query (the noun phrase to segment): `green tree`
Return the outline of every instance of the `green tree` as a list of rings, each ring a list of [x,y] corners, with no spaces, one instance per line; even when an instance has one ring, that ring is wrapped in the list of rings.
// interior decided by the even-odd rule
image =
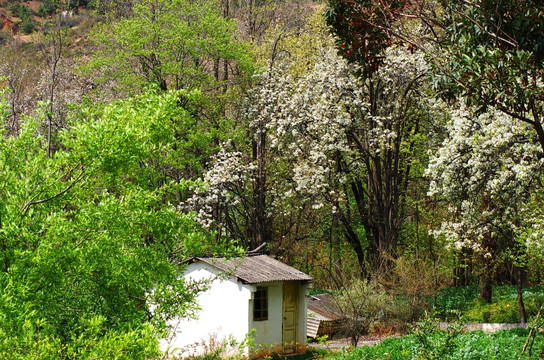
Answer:
[[[92,40],[99,47],[89,65],[91,69],[101,69],[101,79],[115,82],[127,89],[136,91],[146,84],[154,83],[162,90],[200,87],[209,90],[217,88],[221,76],[213,71],[220,60],[232,60],[234,64],[243,67],[249,64],[247,56],[248,47],[236,39],[236,23],[223,17],[217,3],[209,0],[190,1],[186,0],[145,0],[134,5],[130,14],[117,20],[113,19],[95,29],[91,35]]]
[[[459,96],[463,97],[469,106],[475,106],[480,111],[485,111],[488,107],[492,107],[532,126],[535,131],[542,149],[544,149],[544,101],[543,73],[544,57],[544,6],[541,1],[533,0],[521,2],[513,0],[499,1],[480,0],[471,2],[461,1],[440,1],[443,8],[442,16],[438,20],[443,29],[442,51],[434,60],[436,87],[443,90],[443,95],[449,99]]]
[[[34,30],[34,25],[31,18],[29,17],[22,22],[21,27],[21,31],[25,34],[29,34],[33,32]]]
[[[392,24],[396,22],[406,5],[406,1],[398,0],[388,0],[377,3],[372,0],[358,0],[354,1],[338,0],[330,0],[325,14],[325,18],[332,32],[335,36],[339,53],[350,61],[361,64],[364,75],[369,75],[376,70],[384,59],[383,55],[386,48],[392,44],[394,36],[391,30]]]
[[[44,0],[42,4],[41,3],[38,9],[38,14],[41,16],[45,16],[53,13],[57,10],[59,6],[58,1],[54,0]]]
[[[180,98],[190,99],[197,95],[179,91],[158,95],[152,91],[139,98],[121,101],[101,109],[94,107],[84,109],[75,125],[59,133],[59,150],[48,157],[46,140],[38,134],[39,121],[25,118],[19,136],[0,136],[0,315],[0,357],[8,359],[94,358],[100,356],[109,358],[146,359],[158,356],[157,339],[166,328],[166,321],[173,316],[190,314],[192,300],[198,289],[178,279],[181,269],[177,262],[186,255],[214,250],[207,242],[208,236],[199,229],[190,217],[179,210],[174,194],[189,186],[185,181],[174,181],[165,174],[165,169],[178,145],[173,124],[189,117],[189,111],[179,106]],[[0,118],[4,123],[6,111],[0,111]],[[2,110],[7,104],[2,100]]]
[[[424,50],[434,67],[434,84],[444,98],[451,100],[462,96],[469,106],[474,106],[480,112],[492,107],[532,126],[539,140],[540,145],[544,150],[544,130],[542,126],[544,115],[543,89],[544,33],[544,5],[538,0],[523,1],[509,0],[502,1],[484,0],[467,1],[459,0],[442,0],[437,3],[417,0],[411,1],[386,0],[378,2],[363,0],[352,1],[330,0],[326,18],[338,40],[339,51],[350,60],[363,64],[365,69],[381,62],[384,49],[396,39],[401,41],[410,48],[418,47]]]

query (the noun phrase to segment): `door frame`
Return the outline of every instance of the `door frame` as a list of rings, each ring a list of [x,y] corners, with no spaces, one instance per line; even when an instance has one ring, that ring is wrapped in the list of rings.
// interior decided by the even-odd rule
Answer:
[[[300,284],[298,281],[284,281],[282,287],[282,345],[284,354],[293,354],[297,352],[298,345],[297,338],[299,325],[298,320]],[[289,330],[294,331],[294,339],[286,339],[286,335]],[[286,312],[293,312],[292,318],[293,324],[288,324],[289,316],[286,316]]]

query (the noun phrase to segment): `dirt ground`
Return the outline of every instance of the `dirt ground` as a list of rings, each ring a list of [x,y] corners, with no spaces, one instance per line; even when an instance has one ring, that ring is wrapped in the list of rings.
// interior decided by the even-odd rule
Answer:
[[[341,338],[339,339],[334,339],[330,340],[325,343],[309,343],[308,346],[315,348],[325,349],[332,350],[339,350],[344,347],[350,347],[350,338]],[[374,336],[368,335],[370,336],[362,336],[359,341],[357,347],[372,346],[377,344],[383,340],[386,336]]]

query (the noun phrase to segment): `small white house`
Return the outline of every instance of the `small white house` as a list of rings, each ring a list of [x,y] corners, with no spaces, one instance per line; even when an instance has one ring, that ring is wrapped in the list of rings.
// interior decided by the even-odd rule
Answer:
[[[197,299],[200,309],[197,314],[198,319],[177,319],[172,336],[161,344],[163,349],[187,357],[207,353],[226,341],[233,339],[241,343],[252,331],[253,347],[250,354],[250,348],[245,345],[241,348],[230,349],[234,352],[241,352],[252,357],[258,357],[275,353],[291,354],[305,351],[306,343],[306,334],[307,294],[312,280],[310,276],[266,255],[257,255],[241,258],[193,258],[189,260],[184,275],[185,279],[194,281],[211,280],[208,289],[200,294]]]

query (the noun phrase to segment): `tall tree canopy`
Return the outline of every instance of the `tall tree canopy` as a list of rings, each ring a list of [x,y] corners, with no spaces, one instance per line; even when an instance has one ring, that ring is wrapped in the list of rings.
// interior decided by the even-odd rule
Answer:
[[[470,107],[474,105],[478,111],[485,111],[488,107],[492,107],[532,126],[544,150],[544,132],[542,125],[544,114],[544,94],[542,69],[544,62],[544,5],[538,0],[521,1],[515,0],[494,1],[490,0],[443,0],[436,3],[419,0],[386,1],[348,0],[330,0],[326,18],[333,33],[337,36],[340,53],[349,59],[361,63],[367,68],[381,61],[384,49],[395,39],[410,48],[418,47],[424,50],[433,64],[436,88],[444,98],[451,99],[462,96]],[[422,31],[413,31],[414,26]]]
[[[17,353],[24,358],[37,355],[41,358],[89,357],[98,356],[112,358],[145,359],[158,355],[157,339],[165,328],[165,320],[175,315],[187,315],[197,287],[190,289],[179,277],[179,259],[186,255],[212,250],[206,236],[190,217],[179,210],[173,194],[186,188],[186,182],[173,180],[165,173],[177,144],[173,124],[191,116],[179,103],[180,97],[193,98],[194,94],[175,92],[160,95],[150,92],[141,97],[119,102],[100,109],[86,109],[76,123],[59,134],[60,149],[48,158],[45,139],[38,135],[38,122],[30,118],[25,120],[19,136],[0,136],[0,311],[0,356],[8,359]],[[0,111],[1,122],[8,121],[4,111]],[[153,313],[148,307],[156,303]]]
[[[449,216],[436,233],[445,236],[449,245],[461,254],[471,254],[479,268],[482,288],[482,296],[486,301],[491,302],[491,285],[501,270],[512,265],[516,268],[522,321],[526,321],[521,293],[526,254],[528,248],[523,235],[527,228],[536,231],[542,227],[542,223],[532,216],[530,204],[533,189],[539,182],[541,174],[541,150],[537,141],[530,136],[530,125],[518,122],[509,116],[496,111],[482,114],[478,117],[472,116],[466,107],[452,113],[452,117],[447,126],[448,134],[441,147],[431,159],[427,172],[431,180],[429,195],[448,203]]]
[[[469,105],[477,107],[480,111],[492,107],[532,126],[535,131],[542,149],[544,149],[544,131],[542,127],[544,120],[544,76],[543,72],[544,60],[544,4],[540,1],[526,1],[508,0],[500,1],[479,0],[475,1],[442,1],[443,15],[439,20],[444,32],[441,54],[435,58],[436,85],[440,89],[445,90],[444,95],[449,98],[461,95]]]
[[[391,29],[396,20],[400,15],[400,11],[406,6],[406,0],[387,0],[378,2],[371,0],[331,0],[325,14],[325,18],[336,38],[339,53],[351,61],[361,64],[366,74],[375,71],[384,58],[384,50],[392,43],[393,37]]]
[[[237,66],[249,66],[248,48],[236,38],[237,27],[235,21],[223,17],[220,6],[214,1],[204,0],[193,1],[183,0],[146,0],[135,3],[128,15],[103,24],[93,32],[92,37],[98,48],[90,62],[90,68],[98,70],[102,80],[113,81],[133,91],[146,84],[153,83],[163,90],[189,88],[213,89],[218,86],[219,75],[214,73],[214,69],[219,69],[219,60],[238,60]],[[238,69],[227,68],[226,71],[238,71]]]

